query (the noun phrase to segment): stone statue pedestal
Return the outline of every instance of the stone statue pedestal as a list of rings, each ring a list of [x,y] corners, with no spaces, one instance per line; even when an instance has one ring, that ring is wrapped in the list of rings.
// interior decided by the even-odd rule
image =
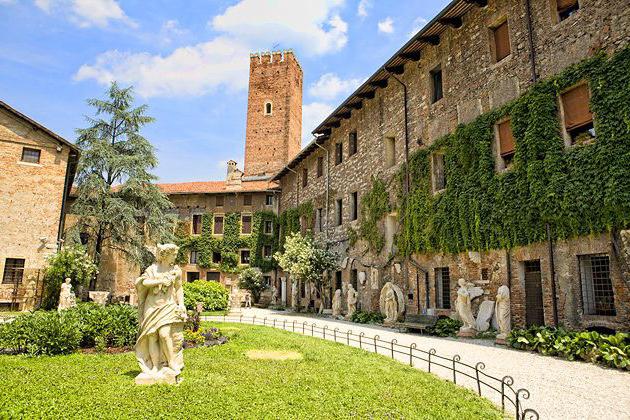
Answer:
[[[507,345],[506,339],[503,337],[497,336],[495,340],[495,344],[502,345]]]
[[[477,333],[477,331],[473,329],[460,329],[457,334],[457,337],[469,338],[473,338],[476,337]]]
[[[182,381],[178,378],[178,374],[173,370],[167,367],[162,369],[156,373],[142,372],[136,376],[135,381],[135,385],[142,385],[165,384],[174,385],[179,383]]]

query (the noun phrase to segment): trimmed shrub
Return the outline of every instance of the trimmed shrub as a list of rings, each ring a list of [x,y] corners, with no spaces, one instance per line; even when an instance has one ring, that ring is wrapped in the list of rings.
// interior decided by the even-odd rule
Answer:
[[[382,323],[386,317],[382,313],[378,312],[373,312],[355,311],[351,317],[351,321],[357,323],[365,324]]]
[[[188,310],[194,310],[197,302],[201,302],[205,310],[209,311],[222,310],[227,309],[228,303],[229,293],[226,288],[217,282],[202,280],[198,280],[188,283],[184,283],[183,287],[184,291],[184,301],[185,305]]]
[[[137,308],[129,305],[119,304],[115,304],[104,306],[93,303],[80,303],[74,308],[65,311],[76,318],[81,334],[81,347],[94,347],[98,339],[104,342],[106,347],[127,347],[132,346],[135,342],[138,330],[138,317]]]
[[[443,337],[455,336],[461,327],[463,325],[461,321],[455,320],[447,317],[438,319],[438,320],[434,326],[427,328],[426,332],[430,335],[438,336]]]
[[[630,333],[619,333],[612,335],[603,335],[594,331],[590,332],[586,331],[582,332],[570,331],[563,328],[541,327],[534,326],[529,328],[512,330],[507,339],[508,344],[515,349],[534,351],[546,355],[563,357],[569,360],[581,360],[600,364],[619,369],[630,370]]]

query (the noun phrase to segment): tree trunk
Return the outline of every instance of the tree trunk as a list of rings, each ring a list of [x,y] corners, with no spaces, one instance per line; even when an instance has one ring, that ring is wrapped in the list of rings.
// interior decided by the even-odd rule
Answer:
[[[99,276],[101,267],[100,267],[102,247],[103,247],[103,229],[100,227],[96,239],[95,245],[94,262],[97,268],[97,272],[91,280],[90,279],[89,290],[95,290],[97,282],[98,276]]]

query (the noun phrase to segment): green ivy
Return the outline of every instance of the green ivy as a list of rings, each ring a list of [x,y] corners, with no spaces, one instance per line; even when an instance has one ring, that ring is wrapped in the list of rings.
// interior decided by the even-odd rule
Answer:
[[[201,235],[190,235],[190,223],[186,221],[179,221],[176,232],[177,242],[180,247],[177,259],[177,264],[187,264],[190,251],[197,250],[198,254],[197,264],[200,268],[216,270],[228,273],[238,273],[241,268],[239,264],[239,249],[246,248],[250,250],[250,266],[259,268],[265,273],[275,268],[276,264],[272,258],[263,258],[262,254],[264,245],[271,245],[274,252],[277,248],[277,235],[274,234],[278,227],[277,218],[272,212],[266,211],[253,212],[252,219],[252,233],[248,235],[241,235],[241,214],[236,212],[224,214],[224,228],[223,235],[219,237],[213,235],[214,213],[206,213],[202,215],[202,224]],[[274,225],[273,234],[264,234],[264,221],[271,221]],[[219,252],[221,256],[221,263],[213,263],[212,257],[214,252]]]
[[[284,242],[287,235],[300,231],[300,219],[304,219],[307,230],[312,230],[315,223],[315,214],[312,202],[310,200],[300,204],[298,207],[288,209],[281,214],[279,218],[279,222],[281,233],[279,243],[280,249],[284,249]]]
[[[372,177],[372,188],[362,196],[361,203],[361,217],[358,236],[367,242],[370,250],[377,253],[381,251],[385,242],[384,236],[378,226],[379,221],[387,214],[391,211],[391,207],[389,195],[387,187],[383,181],[375,177]],[[354,238],[350,235],[351,243]]]
[[[499,109],[486,113],[467,125],[461,125],[451,134],[440,139],[430,146],[417,151],[410,156],[409,166],[412,188],[409,194],[399,194],[401,230],[397,238],[399,250],[406,255],[415,252],[440,252],[457,253],[469,250],[482,250],[514,247],[546,240],[546,223],[550,225],[553,237],[559,239],[604,232],[614,228],[630,227],[630,76],[630,47],[609,58],[602,53],[568,69],[555,77],[538,82],[521,97]],[[597,137],[593,143],[565,148],[559,119],[558,94],[583,80],[588,81],[591,93],[591,108]],[[513,167],[502,173],[496,173],[493,154],[494,130],[495,123],[509,115],[517,147]],[[430,155],[439,150],[445,153],[446,191],[434,195],[431,190]],[[405,167],[397,178],[402,179]]]

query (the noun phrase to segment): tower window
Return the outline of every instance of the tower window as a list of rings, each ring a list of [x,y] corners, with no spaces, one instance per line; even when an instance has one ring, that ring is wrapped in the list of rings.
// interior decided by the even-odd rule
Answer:
[[[267,115],[272,115],[272,103],[268,101],[268,102],[265,103],[264,108],[264,114]]]
[[[443,98],[443,82],[441,66],[438,66],[430,72],[431,82],[432,90],[431,88],[432,96],[432,104]]]

